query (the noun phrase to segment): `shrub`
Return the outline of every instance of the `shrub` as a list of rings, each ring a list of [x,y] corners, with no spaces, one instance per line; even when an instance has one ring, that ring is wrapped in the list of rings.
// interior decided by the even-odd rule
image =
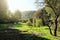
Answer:
[[[0,24],[0,29],[1,29],[8,27],[4,24]]]
[[[28,26],[32,26],[32,24],[30,20],[27,20],[29,21],[25,24]]]
[[[36,27],[38,27],[42,26],[42,20],[40,19],[36,19]]]
[[[0,24],[0,29],[5,29],[8,28],[6,29],[11,28],[13,27],[13,24]]]

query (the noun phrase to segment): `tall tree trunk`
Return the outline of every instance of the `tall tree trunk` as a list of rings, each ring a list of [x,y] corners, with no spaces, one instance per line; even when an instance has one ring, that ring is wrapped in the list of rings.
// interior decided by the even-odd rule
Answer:
[[[57,22],[58,16],[55,20],[55,27],[54,32],[54,36],[57,36],[57,32],[58,20]]]

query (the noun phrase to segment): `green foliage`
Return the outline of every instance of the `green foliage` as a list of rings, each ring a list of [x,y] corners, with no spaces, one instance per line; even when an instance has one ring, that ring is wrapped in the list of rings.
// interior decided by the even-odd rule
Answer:
[[[6,0],[0,0],[0,22],[7,22],[8,20],[8,11],[7,13],[8,9]]]
[[[6,27],[4,25],[0,24],[0,29]]]
[[[8,25],[6,24],[0,24],[0,29],[8,28]]]
[[[9,22],[13,22],[18,23],[20,21],[21,17],[21,12],[18,10],[16,10],[14,14],[10,11],[8,11],[9,15],[8,13],[8,20]]]
[[[18,21],[21,19],[21,12],[18,10],[16,10],[13,16],[14,16],[15,20]]]
[[[16,10],[14,15],[17,19],[21,19],[21,12],[18,10]]]
[[[42,20],[40,19],[36,19],[36,27],[38,27],[42,26]]]
[[[48,17],[50,14],[50,19],[53,20],[55,19],[55,15],[53,10],[49,7],[46,6],[45,9],[48,14]]]
[[[28,26],[32,26],[32,24],[30,20],[27,20],[29,21],[25,24]]]

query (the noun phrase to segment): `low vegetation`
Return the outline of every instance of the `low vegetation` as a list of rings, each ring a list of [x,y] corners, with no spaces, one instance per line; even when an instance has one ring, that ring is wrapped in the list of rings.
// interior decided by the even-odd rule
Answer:
[[[22,25],[17,24],[13,26],[16,28],[22,31],[23,34],[33,34],[38,36],[39,37],[47,38],[51,40],[56,40],[60,39],[60,33],[59,35],[60,32],[56,32],[58,33],[58,36],[57,37],[50,35],[49,30],[50,29],[46,26],[36,27],[28,26],[22,23]],[[27,35],[27,37],[28,37],[28,36]],[[29,37],[29,39],[30,39],[30,38]]]

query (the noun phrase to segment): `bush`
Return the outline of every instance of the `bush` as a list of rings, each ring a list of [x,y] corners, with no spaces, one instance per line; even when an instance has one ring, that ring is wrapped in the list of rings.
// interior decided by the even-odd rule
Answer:
[[[38,27],[42,26],[42,20],[40,19],[36,19],[36,27]]]
[[[32,26],[32,24],[30,20],[27,20],[29,21],[25,24],[28,26]]]
[[[11,28],[13,27],[13,24],[0,24],[0,29],[5,29],[8,28],[6,29]]]
[[[8,27],[4,24],[0,24],[0,29],[1,29]]]
[[[36,23],[33,23],[33,27],[36,27]]]

